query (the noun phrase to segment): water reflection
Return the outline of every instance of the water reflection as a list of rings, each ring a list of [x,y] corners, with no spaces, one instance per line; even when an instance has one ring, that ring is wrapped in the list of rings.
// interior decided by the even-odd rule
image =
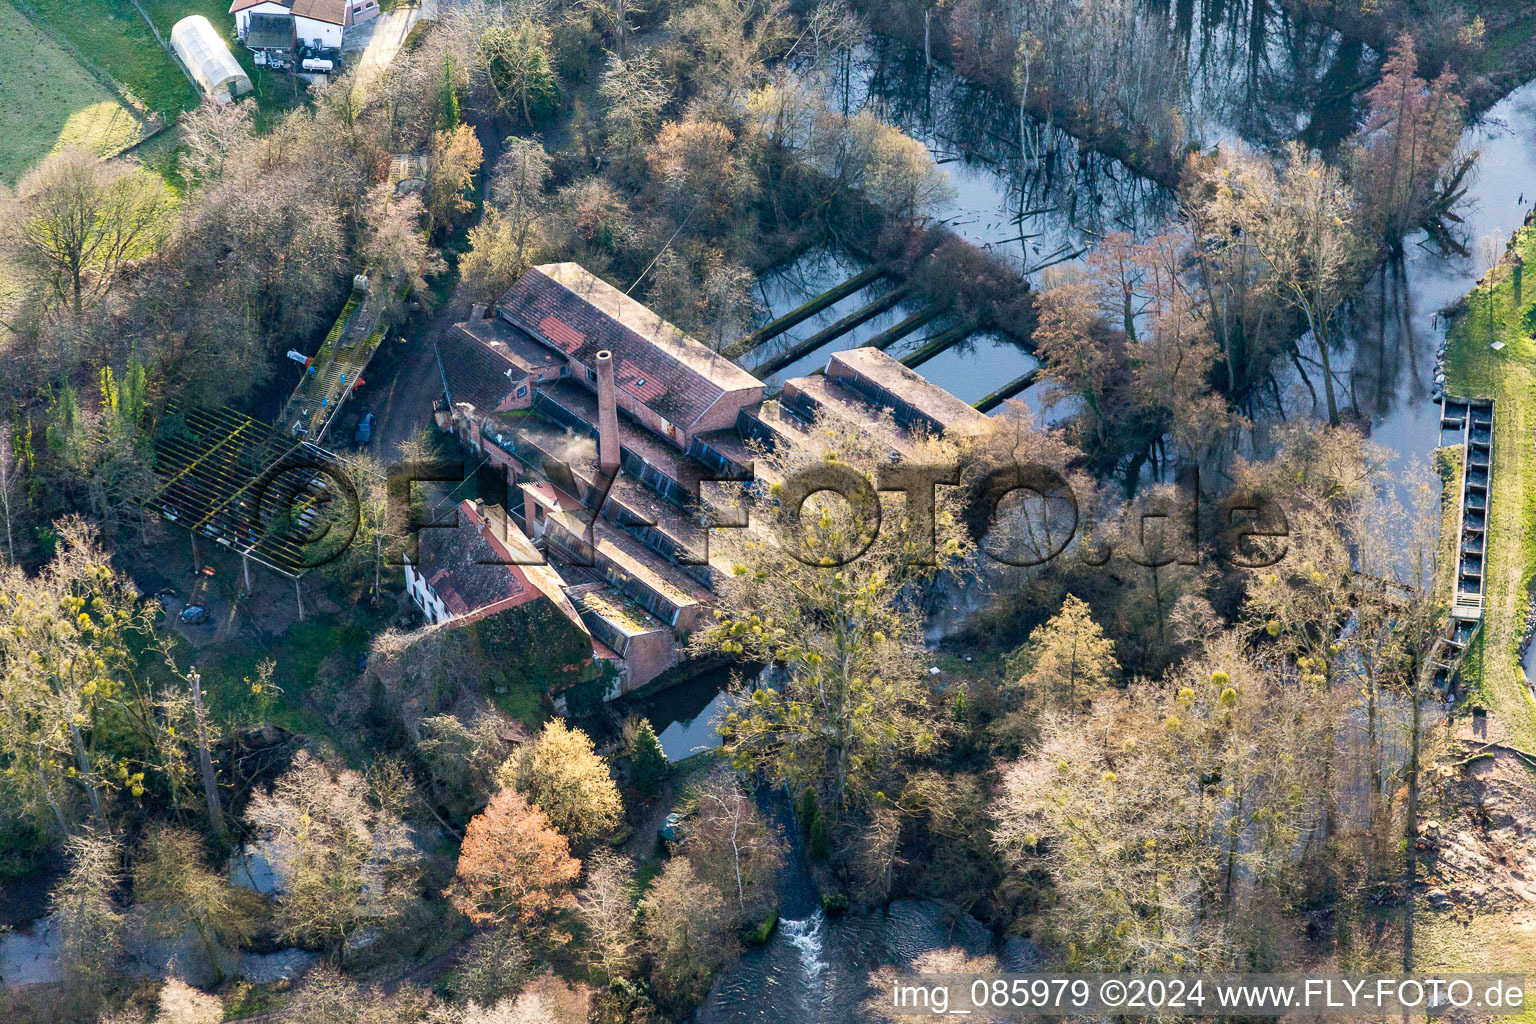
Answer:
[[[699,753],[719,747],[723,741],[716,728],[736,701],[729,691],[733,681],[732,669],[724,668],[705,673],[653,695],[623,702],[622,713],[647,718],[655,729],[667,759],[674,763]]]
[[[1037,360],[1011,340],[993,332],[976,332],[953,347],[917,366],[916,371],[928,380],[972,405],[1005,383],[1012,381],[1039,365]],[[1037,386],[1026,390],[1024,399],[1039,416]],[[909,344],[904,341],[892,354],[898,356],[917,347],[920,342]]]
[[[1144,238],[1159,232],[1176,212],[1168,191],[1057,130],[1048,133],[994,93],[937,66],[926,70],[921,54],[877,37],[861,48],[828,92],[843,112],[868,110],[923,142],[949,173],[955,194],[937,216],[970,242],[1008,257],[1037,285],[1041,267],[1088,248],[1106,232],[1125,231]],[[1237,136],[1264,146],[1298,134],[1311,145],[1336,145],[1356,124],[1355,100],[1375,75],[1380,56],[1266,0],[1146,0],[1149,30],[1170,32],[1190,63],[1188,109],[1218,139]],[[1479,276],[1472,260],[1431,249],[1421,235],[1410,238],[1402,263],[1383,266],[1346,313],[1334,367],[1341,396],[1372,426],[1373,438],[1400,454],[1396,470],[1422,460],[1437,438],[1438,412],[1430,399],[1436,348],[1444,334],[1434,315],[1470,291]],[[1509,235],[1521,222],[1536,189],[1536,85],[1527,85],[1507,96],[1464,134],[1462,146],[1480,151],[1480,162],[1460,214],[1466,239]],[[964,350],[927,363],[918,370],[971,402],[1016,373],[1026,354],[979,341],[967,361]],[[764,300],[776,313],[792,307],[856,272],[855,262],[823,253],[764,278]],[[1279,404],[1256,408],[1255,451],[1267,452],[1269,428],[1285,417],[1323,415],[1301,378],[1288,368],[1278,383]],[[788,368],[778,379],[812,371],[833,351],[851,347],[908,312],[902,307]],[[792,333],[802,338],[869,300],[865,294],[847,299]],[[936,322],[892,349],[899,356],[943,328]],[[1318,369],[1307,369],[1316,388]]]
[[[799,917],[786,917],[767,945],[752,949],[725,971],[696,1017],[700,1024],[802,1024],[864,1020],[860,1004],[875,994],[867,981],[872,971],[886,964],[909,970],[916,958],[935,949],[960,948],[972,956],[992,952],[992,935],[974,917],[948,914],[938,903],[902,898],[877,911],[829,920],[818,907]]]
[[[1015,341],[995,332],[975,332],[915,368],[919,374],[968,403],[975,403],[997,388],[1036,367],[1039,363]],[[764,311],[759,326],[787,313],[864,270],[866,265],[837,247],[825,246],[810,250],[790,264],[762,275],[758,282],[759,298]],[[774,373],[757,375],[775,386],[823,368],[830,354],[858,347],[922,308],[921,304],[904,300],[885,312],[799,358]],[[883,280],[842,299],[739,360],[750,368],[792,347],[858,309],[895,285]],[[916,351],[950,327],[953,319],[942,315],[895,342],[886,350],[897,359]],[[1029,388],[1020,397],[1041,417],[1038,386]]]
[[[1313,147],[1329,153],[1355,128],[1358,96],[1379,71],[1380,55],[1357,40],[1347,40],[1329,26],[1297,15],[1274,0],[1143,0],[1147,31],[1168,35],[1186,70],[1183,114],[1191,136],[1206,147],[1238,138],[1265,149],[1298,137]]]
[[[877,37],[856,52],[848,74],[829,87],[830,101],[846,115],[865,109],[925,144],[948,173],[955,194],[934,217],[977,246],[1003,254],[1029,276],[1086,248],[1105,233],[1125,230],[1140,236],[1155,232],[1174,207],[1168,191],[1117,161],[1080,145],[1070,134],[1027,120],[1021,136],[1019,111],[989,90],[979,88],[940,66],[927,71],[921,54]]]
[[[837,247],[825,246],[811,250],[787,266],[762,275],[758,282],[759,298],[765,311],[761,324],[789,312],[866,269],[867,265]],[[891,308],[771,373],[753,372],[768,384],[779,385],[791,378],[804,376],[824,367],[831,353],[858,347],[924,307],[920,301],[900,301]],[[896,282],[882,279],[836,302],[738,360],[749,369],[760,366],[859,309],[896,286]],[[942,317],[903,339],[903,344],[932,336],[949,325]]]
[[[1444,321],[1437,314],[1470,292],[1481,274],[1474,258],[1441,252],[1419,233],[1409,239],[1403,260],[1383,266],[1369,282],[1364,294],[1347,310],[1341,336],[1341,355],[1333,360],[1340,390],[1370,425],[1373,439],[1397,453],[1396,470],[1423,463],[1439,437],[1439,407],[1431,400],[1436,350],[1444,338]],[[1536,195],[1536,87],[1535,81],[1513,91],[1463,134],[1462,145],[1481,154],[1464,203],[1457,209],[1464,238],[1471,242],[1489,234],[1503,241],[1520,226]],[[1290,415],[1325,415],[1301,381],[1292,374],[1283,381],[1284,408]]]

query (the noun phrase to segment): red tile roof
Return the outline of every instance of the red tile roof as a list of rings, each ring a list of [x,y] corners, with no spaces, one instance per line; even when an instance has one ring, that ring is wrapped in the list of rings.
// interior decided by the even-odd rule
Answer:
[[[337,25],[345,25],[348,5],[347,0],[270,0],[282,6],[289,8],[294,15]],[[261,5],[269,0],[233,0],[229,10],[231,14]]]
[[[616,380],[620,389],[671,423],[688,430],[726,393],[754,392],[752,399],[761,395],[762,382],[692,338],[637,301],[572,262],[531,267],[499,300],[497,308],[505,318],[586,366],[593,367],[598,350],[612,350],[616,360]]]
[[[413,565],[453,615],[469,622],[545,597],[555,602],[560,611],[585,631],[575,610],[563,592],[563,584],[557,572],[546,564],[527,564],[543,560],[520,530],[495,508],[478,513],[473,502],[465,500],[457,507],[457,526],[421,530]]]
[[[500,317],[459,323],[435,343],[440,370],[451,402],[471,404],[479,414],[488,414],[496,410],[518,385],[536,373],[551,375],[566,365],[564,360]]]

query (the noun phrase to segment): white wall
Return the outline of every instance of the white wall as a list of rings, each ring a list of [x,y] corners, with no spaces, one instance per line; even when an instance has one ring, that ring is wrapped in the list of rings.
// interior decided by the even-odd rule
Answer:
[[[413,601],[421,610],[429,622],[441,623],[452,617],[445,605],[427,584],[425,580],[408,561],[404,568],[408,591]]]
[[[343,40],[343,26],[296,15],[294,19],[299,44],[313,46],[318,38],[322,47],[340,48]]]

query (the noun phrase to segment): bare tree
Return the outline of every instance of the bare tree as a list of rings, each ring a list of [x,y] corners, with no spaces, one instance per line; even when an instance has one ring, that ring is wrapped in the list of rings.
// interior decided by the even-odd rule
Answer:
[[[223,177],[228,160],[253,138],[252,115],[256,104],[252,100],[220,104],[208,97],[201,105],[185,114],[180,121],[181,136],[185,146],[180,164],[181,173],[190,181],[218,180]]]
[[[599,24],[611,31],[615,37],[619,59],[625,58],[627,40],[632,19],[645,13],[646,7],[643,0],[577,0],[577,6],[591,14]]]
[[[198,746],[200,771],[209,818],[215,835],[222,838],[226,835],[226,828],[211,755],[210,731],[204,702],[200,676],[194,668],[190,672],[187,680],[192,699]]]
[[[753,801],[728,773],[719,773],[707,780],[699,792],[696,813],[688,844],[689,856],[700,876],[737,901],[733,916],[739,924],[745,924],[772,902],[775,878],[783,859],[781,836],[760,815]]]
[[[418,856],[399,817],[370,798],[364,780],[349,769],[334,774],[321,762],[302,751],[268,794],[258,794],[247,811],[248,821],[272,840],[271,857],[283,894],[279,918],[285,936],[319,942],[341,957],[347,938],[364,927],[389,925],[411,897],[418,870]]]
[[[637,917],[633,894],[635,886],[634,867],[626,857],[610,851],[599,851],[586,861],[587,882],[577,893],[577,912],[586,927],[586,942],[583,948],[590,966],[611,981],[626,976],[636,963],[638,952],[635,928]]]
[[[1267,160],[1242,150],[1230,166],[1229,186],[1225,193],[1233,203],[1234,221],[1242,228],[1244,244],[1250,246],[1270,269],[1291,305],[1304,316],[1320,357],[1329,422],[1337,426],[1339,417],[1331,359],[1333,317],[1354,286],[1354,271],[1362,249],[1352,223],[1355,216],[1355,198],[1338,171],[1294,141],[1288,145],[1285,165],[1278,174]]]
[[[122,942],[123,915],[114,902],[114,894],[122,880],[122,846],[119,838],[105,831],[86,829],[71,837],[64,847],[71,866],[51,894],[52,915],[61,932],[60,964],[74,982],[90,987],[100,985],[113,970]]]
[[[18,467],[15,459],[11,436],[11,432],[6,424],[6,428],[0,428],[0,511],[4,515],[7,561],[14,565],[16,561],[13,527],[14,519],[12,502],[16,489],[16,474]]]
[[[21,179],[6,226],[7,239],[16,263],[55,301],[69,305],[77,318],[82,316],[85,299],[105,295],[116,282],[122,266],[151,252],[167,226],[168,195],[162,181],[156,176],[120,163],[104,163],[85,149],[67,148],[51,155]]]

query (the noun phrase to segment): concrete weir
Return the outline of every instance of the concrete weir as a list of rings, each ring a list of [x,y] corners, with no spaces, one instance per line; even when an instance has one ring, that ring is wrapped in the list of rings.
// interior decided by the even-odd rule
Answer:
[[[899,285],[820,331],[756,365],[752,371],[756,376],[767,377],[812,352],[885,312],[898,303],[910,293],[910,286]]]
[[[964,321],[933,337],[919,348],[901,358],[901,363],[910,369],[914,369],[923,363],[943,352],[977,330],[976,322]]]
[[[1033,385],[1042,374],[1042,369],[1037,366],[1027,371],[1020,376],[987,395],[972,406],[980,412],[988,413],[1009,399],[1014,397]]]
[[[722,353],[735,361],[751,352],[762,344],[884,276],[889,272],[884,267],[876,266],[867,269],[745,336]]]
[[[1464,455],[1459,505],[1449,625],[1431,655],[1437,684],[1446,687],[1452,682],[1458,663],[1482,624],[1486,591],[1486,549],[1494,417],[1494,400],[1483,398],[1464,399],[1442,398],[1441,430],[1459,432]]]

